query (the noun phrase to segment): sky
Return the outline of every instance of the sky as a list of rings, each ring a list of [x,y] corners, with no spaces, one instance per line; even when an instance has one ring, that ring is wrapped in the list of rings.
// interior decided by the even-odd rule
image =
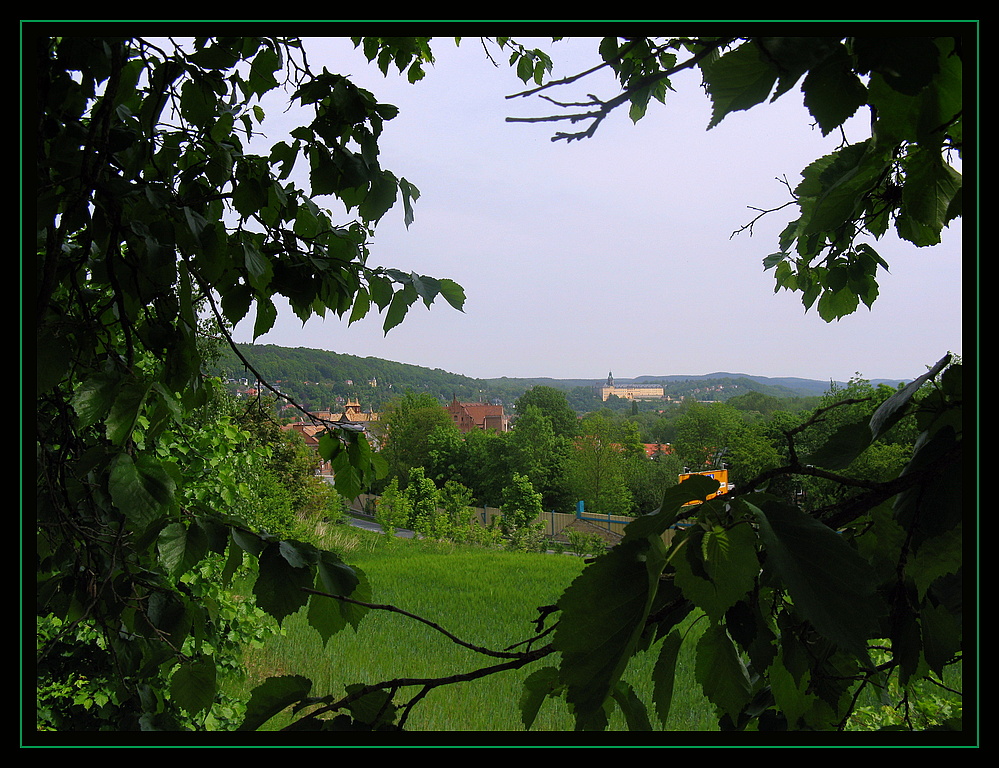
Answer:
[[[709,131],[710,105],[695,73],[674,79],[666,106],[653,102],[645,118],[633,125],[623,107],[606,119],[592,138],[568,144],[549,140],[564,124],[507,122],[509,116],[536,117],[560,111],[537,97],[507,99],[526,88],[500,54],[492,65],[477,38],[433,40],[435,63],[415,85],[393,70],[385,78],[347,38],[305,38],[310,66],[342,74],[401,112],[383,128],[380,164],[420,188],[413,224],[405,228],[401,202],[382,219],[371,242],[369,263],[458,281],[468,298],[461,313],[441,299],[430,309],[415,303],[403,323],[385,335],[377,313],[351,325],[332,316],[303,323],[284,305],[273,330],[254,341],[386,359],[475,377],[603,379],[722,372],[828,380],[914,378],[948,352],[962,352],[962,234],[959,220],[945,230],[941,245],[918,249],[889,235],[873,245],[891,267],[879,277],[880,295],[874,306],[830,324],[804,309],[798,294],[774,291],[773,273],[763,271],[762,258],[777,250],[777,235],[794,216],[794,207],[766,215],[750,233],[732,235],[756,216],[755,208],[773,208],[789,199],[781,177],[796,185],[803,167],[837,147],[840,135],[820,136],[795,89],[774,103],[731,114]],[[598,64],[595,37],[557,41],[524,37],[524,43],[549,50],[557,79]],[[617,95],[612,79],[592,77],[549,96],[562,101]],[[268,147],[298,123],[282,106],[265,103]],[[866,139],[865,117],[846,126],[849,141]],[[235,332],[236,341],[252,342],[252,313]],[[296,168],[296,183],[307,190],[304,168]],[[336,201],[320,197],[320,203],[335,211]]]

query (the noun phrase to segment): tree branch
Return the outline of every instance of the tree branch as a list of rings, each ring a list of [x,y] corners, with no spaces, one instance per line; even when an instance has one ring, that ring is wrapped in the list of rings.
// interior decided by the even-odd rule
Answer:
[[[392,605],[368,603],[310,588],[302,587],[302,591],[312,595],[322,596],[374,610],[381,610],[400,614],[419,622],[439,632],[456,644],[482,654],[498,658],[519,659],[531,654],[531,651],[521,652],[496,651],[472,644],[459,638],[436,623],[417,615]]]
[[[371,693],[381,690],[393,690],[404,687],[420,686],[421,690],[407,705],[407,713],[415,703],[426,696],[431,690],[442,686],[479,679],[497,673],[521,668],[553,653],[555,648],[550,645],[525,653],[513,660],[463,673],[435,678],[398,678],[364,686],[350,694],[320,707],[305,717],[309,719],[316,719],[321,715],[341,709]],[[302,720],[298,720],[283,730],[293,730],[299,728]]]
[[[567,142],[592,137],[602,121],[615,109],[631,99],[632,95],[678,73],[691,68],[716,51],[734,42],[738,38],[725,38],[710,42],[701,50],[682,63],[635,81],[625,86],[621,93],[606,102],[589,93],[593,105],[600,107],[594,111],[572,115],[555,116],[540,118],[527,118],[507,117],[506,122],[551,122],[567,119],[574,123],[584,120],[592,120],[591,125],[585,130],[574,133],[557,132],[550,141],[566,140]],[[574,82],[604,66],[600,65],[560,81],[556,81],[506,97],[511,98],[536,94],[545,88]]]

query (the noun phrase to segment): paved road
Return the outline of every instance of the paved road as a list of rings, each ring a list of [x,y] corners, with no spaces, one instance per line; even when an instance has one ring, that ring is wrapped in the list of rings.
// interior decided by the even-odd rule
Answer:
[[[369,518],[365,517],[352,517],[347,521],[356,527],[380,533],[384,532],[381,526]],[[396,537],[412,538],[415,535],[413,531],[402,529],[396,529]]]

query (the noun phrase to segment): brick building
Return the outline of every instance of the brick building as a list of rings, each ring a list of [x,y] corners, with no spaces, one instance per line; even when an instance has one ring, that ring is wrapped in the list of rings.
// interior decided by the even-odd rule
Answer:
[[[480,403],[460,402],[455,397],[450,404],[444,406],[445,410],[452,418],[455,424],[463,434],[475,429],[494,430],[501,432],[509,431],[509,418],[504,412],[503,405],[496,405]]]

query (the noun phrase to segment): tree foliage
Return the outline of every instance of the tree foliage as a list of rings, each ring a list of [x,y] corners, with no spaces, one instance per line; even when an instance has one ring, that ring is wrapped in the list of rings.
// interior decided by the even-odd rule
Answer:
[[[575,441],[568,463],[568,473],[570,485],[576,496],[584,501],[586,510],[593,514],[606,514],[621,515],[628,514],[632,507],[632,498],[626,482],[625,466],[629,459],[640,456],[644,461],[645,453],[630,422],[617,423],[600,412],[587,415],[580,426],[581,436]]]
[[[511,529],[518,529],[529,525],[537,519],[544,511],[541,494],[536,491],[528,478],[522,475],[514,473],[510,484],[504,491],[502,509],[502,519],[504,527]]]
[[[197,38],[181,45],[137,38],[38,37],[29,46],[36,161],[36,260],[34,305],[37,352],[37,613],[61,622],[63,630],[38,648],[39,665],[48,662],[58,641],[84,626],[93,627],[117,681],[105,728],[149,730],[193,726],[190,718],[210,710],[220,688],[214,658],[225,631],[210,602],[182,582],[206,557],[228,558],[227,573],[247,557],[259,563],[256,603],[279,620],[308,604],[310,619],[324,636],[357,619],[361,609],[327,600],[312,600],[301,588],[318,586],[345,595],[362,596],[365,580],[333,555],[300,542],[279,541],[240,519],[235,482],[210,495],[194,492],[195,466],[174,437],[187,418],[211,401],[212,383],[203,378],[198,321],[206,309],[223,329],[255,311],[254,334],[266,333],[274,321],[276,296],[284,296],[301,319],[330,312],[357,321],[374,307],[384,312],[385,331],[397,325],[417,299],[428,305],[440,296],[460,309],[463,295],[455,283],[368,265],[371,228],[399,200],[408,221],[418,189],[379,165],[378,136],[397,111],[338,74],[311,71],[299,41],[293,38]],[[330,429],[323,438],[322,451],[333,463],[340,492],[351,499],[384,469],[383,462],[356,431]],[[259,98],[284,86],[313,118],[263,155],[246,150],[265,117]],[[167,694],[162,682],[197,675],[201,687],[197,700]],[[321,196],[335,196],[353,219],[339,220],[316,201]],[[293,166],[305,163],[311,188],[304,192],[288,180]],[[203,439],[233,445],[236,434],[223,430]]]
[[[569,404],[566,393],[552,387],[541,385],[535,385],[518,398],[515,404],[515,409],[518,414],[524,414],[532,407],[537,408],[541,415],[549,421],[554,432],[557,436],[570,438],[578,434],[578,420],[575,412]]]
[[[458,434],[458,429],[439,401],[432,394],[407,391],[403,396],[392,399],[383,413],[380,429],[383,433],[382,452],[390,472],[399,476],[405,484],[412,469],[418,467],[427,467],[431,464],[433,448],[447,437],[455,438]],[[434,433],[439,429],[444,435]]]

